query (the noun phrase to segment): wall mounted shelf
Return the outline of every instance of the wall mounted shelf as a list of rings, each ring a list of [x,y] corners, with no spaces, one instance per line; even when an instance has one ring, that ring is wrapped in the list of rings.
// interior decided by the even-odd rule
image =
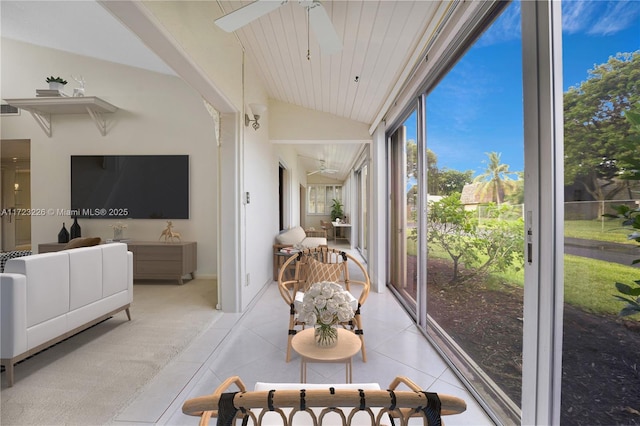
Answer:
[[[107,134],[107,126],[102,114],[107,113],[112,113],[118,110],[117,107],[97,97],[91,96],[86,97],[45,97],[14,99],[4,99],[8,104],[30,112],[47,136],[52,137],[52,127],[51,116],[62,114],[89,114],[103,136]]]

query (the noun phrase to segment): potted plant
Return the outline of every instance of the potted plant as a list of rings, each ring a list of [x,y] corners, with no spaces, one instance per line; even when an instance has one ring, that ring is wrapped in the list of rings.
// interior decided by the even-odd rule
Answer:
[[[60,77],[55,77],[51,76],[46,78],[46,82],[49,84],[49,88],[52,90],[63,90],[65,85],[69,82]]]
[[[343,210],[343,205],[339,200],[334,198],[332,201],[331,220],[334,221],[338,218],[342,218],[344,214],[342,208]]]

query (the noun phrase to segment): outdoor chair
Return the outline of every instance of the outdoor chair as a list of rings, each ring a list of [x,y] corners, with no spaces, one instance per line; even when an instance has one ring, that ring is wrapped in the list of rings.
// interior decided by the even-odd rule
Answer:
[[[326,281],[338,283],[347,291],[355,315],[353,319],[339,325],[358,334],[362,343],[361,353],[363,361],[366,362],[366,351],[360,310],[368,296],[370,288],[370,281],[366,269],[355,257],[341,250],[324,247],[319,247],[304,250],[288,259],[279,269],[278,284],[280,293],[289,308],[290,314],[286,355],[286,361],[289,362],[291,351],[291,341],[296,332],[305,328],[305,323],[298,318],[298,312],[301,308],[305,290],[314,283]],[[290,268],[294,268],[294,273],[292,279],[286,272]],[[356,275],[355,279],[350,278],[352,273]]]
[[[224,426],[247,424],[263,426],[276,425],[286,426],[301,425],[320,426],[324,425],[375,426],[390,425],[407,426],[411,419],[418,418],[416,424],[427,426],[444,424],[440,416],[459,414],[466,410],[465,400],[454,396],[432,392],[426,392],[408,378],[401,376],[395,378],[386,390],[382,390],[377,383],[369,383],[348,385],[338,384],[257,383],[253,391],[248,390],[242,380],[237,375],[228,378],[210,395],[196,397],[183,402],[182,411],[186,415],[200,416],[200,426],[207,426],[211,418],[217,418],[216,424]]]

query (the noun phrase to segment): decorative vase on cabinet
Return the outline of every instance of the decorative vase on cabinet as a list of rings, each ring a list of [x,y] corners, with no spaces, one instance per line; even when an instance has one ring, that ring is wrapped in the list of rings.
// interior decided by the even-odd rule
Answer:
[[[77,217],[75,215],[74,217],[74,221],[70,229],[70,238],[72,239],[76,238],[81,237],[81,228],[77,221]]]
[[[59,231],[58,236],[58,243],[68,243],[69,241],[69,233],[66,228],[65,225],[64,221],[63,224],[63,225],[61,230]]]

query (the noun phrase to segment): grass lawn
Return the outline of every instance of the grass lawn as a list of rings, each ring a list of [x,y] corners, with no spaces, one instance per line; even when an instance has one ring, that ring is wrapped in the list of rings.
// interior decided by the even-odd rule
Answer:
[[[640,269],[629,266],[576,256],[565,254],[564,294],[565,302],[589,312],[601,314],[617,314],[625,304],[612,297],[617,293],[615,282],[630,284],[635,280],[640,279]],[[504,285],[510,285],[524,287],[524,270],[517,271],[513,269],[503,272],[490,274],[486,282],[487,286],[495,290],[504,289]],[[439,247],[432,245],[429,249],[429,256],[450,260],[449,256]],[[640,314],[626,318],[640,321]]]
[[[565,289],[564,294],[565,302],[594,313],[617,314],[625,304],[612,297],[618,293],[614,282],[620,282],[628,284],[632,284],[634,280],[640,279],[640,269],[629,266],[571,255],[565,255]],[[627,318],[640,320],[640,315],[635,315]]]
[[[584,239],[611,242],[633,244],[637,244],[632,240],[628,240],[627,237],[632,231],[631,230],[622,228],[620,219],[604,219],[604,221],[598,220],[568,220],[564,222],[564,233],[565,237],[580,238]]]

